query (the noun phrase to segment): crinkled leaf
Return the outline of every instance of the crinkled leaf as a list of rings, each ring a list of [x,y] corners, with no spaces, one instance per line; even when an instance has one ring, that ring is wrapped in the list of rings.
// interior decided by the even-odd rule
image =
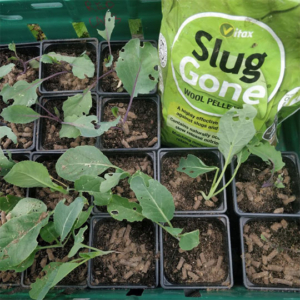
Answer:
[[[177,236],[180,235],[183,230],[184,229],[178,228],[166,227],[165,225],[164,229],[169,233],[175,237],[179,237]]]
[[[8,100],[13,99],[14,101],[12,105],[21,105],[28,106],[28,107],[36,103],[37,98],[38,96],[36,92],[36,89],[41,85],[42,81],[41,79],[37,79],[31,83],[27,83],[25,80],[17,81],[12,87],[7,84],[3,87],[1,93],[0,91],[0,95],[4,98],[2,99],[6,104]]]
[[[74,116],[75,115],[79,117],[83,115],[83,114],[88,115],[91,107],[92,107],[92,102],[91,91],[87,92],[87,90],[84,90],[82,94],[77,94],[73,96],[68,98],[63,104],[64,117],[70,116]]]
[[[33,198],[23,198],[22,200],[18,201],[18,202],[11,212],[10,211],[11,218],[20,217],[20,216],[29,214],[34,213],[40,213],[40,214],[47,211],[47,206],[40,200]]]
[[[17,136],[13,133],[12,129],[6,126],[1,126],[0,129],[0,141],[3,137],[8,136],[6,137],[10,139],[15,143],[17,143]],[[2,167],[1,165],[0,163],[0,167]]]
[[[148,93],[155,88],[158,80],[158,70],[155,70],[155,66],[158,66],[158,55],[157,50],[151,43],[147,42],[144,43],[143,47],[140,46],[140,39],[132,39],[127,43],[123,49],[119,54],[119,58],[116,67],[116,71],[118,76],[122,82],[125,88],[131,96],[135,97],[139,94],[144,94]]]
[[[85,226],[85,227],[80,229],[77,235],[75,235],[74,242],[74,244],[70,251],[68,255],[69,258],[73,257],[78,251],[80,249],[86,245],[84,245],[82,243],[84,240],[84,234],[88,227],[89,226]]]
[[[30,213],[22,216],[13,218],[4,224],[0,228],[0,269],[5,270],[10,269],[10,267],[16,266],[23,262],[34,250],[38,244],[36,240],[42,227],[46,225],[48,221],[49,217],[46,213]]]
[[[41,236],[43,240],[49,243],[51,243],[56,240],[59,236],[59,234],[55,229],[55,227],[54,222],[50,221],[46,226],[42,228],[40,232],[40,236]]]
[[[72,125],[62,124],[61,130],[60,130],[59,134],[60,138],[65,138],[63,137],[70,138],[77,138],[81,134],[79,130],[74,126]],[[78,118],[78,116],[74,115],[73,116],[69,116],[65,117],[64,121],[67,122],[71,123],[77,120]]]
[[[12,63],[5,65],[1,67],[0,68],[0,79],[10,73],[13,68],[16,65]]]
[[[131,179],[130,186],[134,192],[142,208],[142,214],[147,218],[155,222],[166,222],[172,219],[174,214],[175,208],[173,198],[171,193],[161,184],[157,181],[151,178],[148,182],[147,186],[142,176],[137,176]]]
[[[282,157],[281,152],[276,150],[274,146],[271,145],[267,142],[261,142],[261,143],[254,145],[249,145],[247,146],[251,153],[255,155],[260,157],[263,161],[274,164],[273,165],[273,171],[276,172],[282,169],[285,165],[286,164],[282,161]]]
[[[199,230],[196,230],[191,232],[185,233],[180,235],[180,240],[179,245],[182,250],[186,250],[187,251],[191,250],[199,245],[200,241],[199,240]]]
[[[75,224],[74,229],[78,229],[79,228],[87,221],[93,208],[93,206],[89,206],[88,210],[86,211],[81,211],[81,212]]]
[[[54,223],[56,232],[60,235],[62,241],[65,239],[72,228],[76,220],[79,216],[85,203],[85,199],[81,197],[77,197],[69,206],[66,206],[61,200],[56,206],[54,212]]]
[[[0,211],[4,211],[6,214],[12,210],[22,198],[12,195],[5,195],[7,196],[0,197]]]
[[[142,208],[138,203],[132,202],[128,202],[130,201],[126,198],[121,197],[117,195],[113,195],[111,200],[107,206],[107,210],[113,218],[118,220],[121,221],[125,219],[130,222],[141,221],[145,218],[142,214]]]
[[[34,59],[35,60],[31,60],[29,63],[29,65],[32,67],[30,68],[34,68],[38,69],[39,67],[39,61],[38,61]]]
[[[256,132],[254,125],[253,120],[257,113],[256,109],[250,105],[244,104],[242,109],[232,108],[228,111],[221,117],[219,127],[219,131],[216,135],[220,138],[218,147],[220,151],[229,162],[231,161],[233,156],[241,151],[252,139]]]
[[[58,160],[56,164],[56,170],[58,175],[63,178],[67,180],[74,181],[85,175],[96,176],[102,173],[111,167],[116,168],[100,150],[95,147],[91,146],[80,146],[75,148],[67,150]]]
[[[109,191],[118,184],[121,179],[124,179],[130,176],[131,175],[127,172],[120,172],[122,173],[117,172],[115,173],[108,173],[104,175],[105,180],[101,183],[100,187],[100,191],[101,193],[105,193]]]
[[[115,26],[115,16],[112,16],[110,11],[107,11],[105,17],[105,30],[97,30],[99,35],[103,37],[103,38],[109,42],[110,41],[112,32]]]
[[[195,178],[202,174],[209,172],[210,172],[217,169],[218,168],[213,166],[211,167],[206,165],[202,160],[195,156],[191,154],[188,154],[187,158],[181,158],[180,161],[179,166],[176,171],[183,172],[193,178]]]
[[[6,108],[2,111],[1,115],[6,121],[19,124],[26,124],[34,121],[38,119],[39,119],[40,115],[32,109],[23,105],[13,105]]]

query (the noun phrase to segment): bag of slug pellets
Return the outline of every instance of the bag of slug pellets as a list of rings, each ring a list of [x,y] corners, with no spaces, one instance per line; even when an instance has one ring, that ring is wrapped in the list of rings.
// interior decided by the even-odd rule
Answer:
[[[160,69],[161,73],[159,87],[162,98],[163,116],[162,141],[165,145],[186,147],[205,146],[215,146],[219,143],[217,135],[220,117],[232,107],[240,108],[246,103],[254,106],[257,110],[255,125],[258,137],[276,143],[276,128],[281,122],[300,108],[300,0],[250,0],[162,0],[162,10],[163,16],[159,41]]]

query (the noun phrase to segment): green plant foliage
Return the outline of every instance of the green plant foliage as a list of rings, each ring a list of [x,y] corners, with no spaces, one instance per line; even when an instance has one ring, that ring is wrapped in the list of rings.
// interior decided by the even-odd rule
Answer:
[[[110,11],[107,11],[105,17],[105,30],[97,30],[99,35],[103,37],[105,40],[109,42],[110,41],[112,32],[115,26],[115,16],[112,16]]]
[[[181,228],[176,228],[165,226],[164,225],[164,230],[165,230],[169,233],[175,237],[178,237],[181,233],[184,230]]]
[[[76,33],[79,39],[80,38],[88,38],[89,36],[89,34],[84,22],[73,22],[72,24]]]
[[[8,195],[0,197],[0,211],[4,211],[7,214],[13,209],[22,198],[12,195]]]
[[[60,129],[59,136],[60,138],[64,138],[65,137],[70,138],[74,138],[74,139],[80,136],[80,132],[75,126],[66,124],[62,124],[61,131]],[[71,123],[71,124],[78,119],[78,116],[74,115],[72,116],[66,116],[64,119],[66,123]]]
[[[49,243],[51,243],[56,240],[59,236],[59,232],[58,234],[55,228],[54,222],[50,221],[46,226],[42,228],[40,232],[40,236],[41,236],[43,240]]]
[[[131,39],[123,48],[124,51],[120,52],[118,61],[116,65],[116,71],[118,76],[122,82],[125,88],[132,97],[135,97],[139,94],[144,94],[148,93],[155,88],[158,78],[159,70],[155,70],[155,66],[158,66],[158,59],[157,50],[151,43],[147,42],[144,43],[143,47],[140,46],[140,39]]]
[[[33,198],[24,198],[17,202],[17,203],[10,213],[11,218],[19,217],[25,215],[32,213],[40,213],[40,214],[47,211],[47,206],[41,201],[37,199]]]
[[[15,164],[15,163],[12,159],[11,154],[8,150],[7,153],[7,157],[4,153],[0,147],[0,176],[5,176],[11,169]],[[1,196],[1,191],[0,194]]]
[[[84,234],[88,227],[86,226],[82,228],[81,228],[78,233],[74,238],[74,244],[70,251],[68,255],[69,258],[73,257],[78,251],[80,249],[86,246],[81,243],[84,241]]]
[[[93,206],[90,206],[87,211],[81,211],[77,220],[75,223],[74,229],[77,229],[84,225],[88,219],[93,208]]]
[[[199,230],[196,230],[191,232],[182,234],[180,236],[180,240],[179,244],[180,248],[187,251],[191,250],[199,244],[199,234],[200,234]]]
[[[29,63],[29,64],[31,68],[35,68],[38,69],[40,64],[39,61],[38,61],[34,59],[35,60],[31,60]]]
[[[100,192],[102,193],[106,193],[109,191],[118,184],[121,179],[124,179],[130,176],[131,175],[127,172],[122,171],[124,170],[117,170],[117,172],[115,173],[108,173],[104,175],[105,180],[101,183],[100,188]]]
[[[37,251],[35,249],[25,260],[18,265],[14,266],[14,271],[17,272],[22,272],[24,271],[32,265],[34,261],[35,257]]]
[[[91,107],[92,107],[92,101],[91,92],[86,90],[84,90],[82,94],[77,94],[68,98],[63,104],[64,117],[69,116],[73,116],[75,115],[79,117],[83,115],[88,115]]]
[[[17,143],[17,137],[9,127],[5,126],[1,126],[0,129],[0,141],[3,137],[8,136],[6,137],[10,139],[15,143]],[[2,166],[2,164],[0,164],[1,168]]]
[[[8,45],[8,49],[14,52],[17,57],[16,50],[16,46],[14,42],[13,42]]]
[[[6,121],[19,124],[26,124],[35,121],[35,120],[39,119],[40,115],[32,109],[28,107],[21,105],[14,105],[6,108],[2,111],[1,115]]]
[[[11,63],[6,65],[5,65],[1,67],[0,68],[0,79],[2,78],[11,72],[15,65],[16,64]]]

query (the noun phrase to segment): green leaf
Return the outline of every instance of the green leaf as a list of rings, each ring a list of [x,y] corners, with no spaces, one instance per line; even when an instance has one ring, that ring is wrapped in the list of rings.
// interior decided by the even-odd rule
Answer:
[[[5,195],[7,196],[0,197],[0,211],[4,211],[6,214],[10,212],[17,204],[22,198],[12,195]]]
[[[82,94],[77,94],[73,96],[68,98],[63,104],[64,117],[69,116],[73,116],[75,115],[79,117],[83,115],[88,115],[91,107],[92,107],[92,102],[91,91],[87,92],[87,88],[86,90],[84,90]]]
[[[19,124],[26,124],[34,121],[38,119],[39,119],[40,115],[32,109],[28,107],[21,105],[13,105],[6,108],[2,111],[1,115],[6,121]]]
[[[1,93],[0,91],[0,95],[4,98],[2,99],[6,104],[8,100],[13,99],[14,101],[12,105],[21,105],[28,106],[28,107],[36,103],[37,98],[38,96],[36,92],[36,89],[41,85],[42,81],[41,79],[37,79],[31,83],[27,83],[25,80],[17,81],[12,87],[7,84],[3,87]]]
[[[60,113],[57,107],[54,107],[54,112],[57,117],[60,118]]]
[[[84,234],[88,227],[89,226],[85,226],[85,227],[80,229],[77,235],[75,235],[74,240],[74,244],[69,253],[68,256],[70,258],[74,256],[75,256],[79,249],[81,249],[81,248],[86,246],[81,243],[84,241]]]
[[[175,207],[172,195],[164,186],[157,181],[150,179],[148,182],[148,187],[145,183],[143,177],[138,176],[131,179],[130,186],[136,195],[139,202],[142,207],[142,214],[147,218],[155,222],[167,222],[173,218]]]
[[[107,206],[108,204],[111,200],[113,193],[112,195],[112,191],[110,191],[106,193],[100,193],[100,192],[96,194],[96,193],[93,194],[94,198],[94,204],[97,206]]]
[[[256,109],[250,105],[244,104],[242,109],[232,108],[223,115],[220,120],[218,136],[220,140],[219,143],[219,149],[226,159],[226,161],[230,162],[233,156],[241,151],[251,140],[254,136],[256,132],[254,125],[253,120],[257,113]]]
[[[62,241],[65,239],[72,228],[76,220],[81,212],[84,205],[85,201],[82,197],[78,197],[68,206],[64,205],[63,201],[60,201],[56,206],[54,212],[54,223],[56,232],[60,235]]]
[[[96,176],[104,172],[109,168],[116,168],[100,150],[95,147],[91,146],[80,146],[75,148],[67,150],[58,160],[56,164],[56,170],[58,175],[63,178],[67,180],[74,181],[85,175]]]
[[[131,180],[136,177],[141,177],[143,180],[146,186],[149,186],[149,180],[153,179],[152,177],[140,171],[138,171],[132,175],[128,180],[128,181],[130,185]]]
[[[158,70],[155,70],[155,66],[158,66],[158,56],[157,49],[153,47],[151,43],[147,42],[144,43],[143,47],[140,46],[140,39],[132,39],[127,43],[123,49],[125,51],[119,53],[119,57],[118,61],[116,65],[116,71],[118,76],[122,82],[125,88],[132,97],[135,97],[139,94],[144,94],[148,93],[155,88],[158,80]],[[150,74],[152,79],[154,80],[150,79]]]
[[[5,155],[1,148],[0,149],[0,176],[5,176],[11,169],[15,164],[11,157],[11,153],[7,151],[8,153],[8,157]],[[1,196],[1,192],[0,194]]]
[[[56,240],[59,236],[59,235],[55,229],[55,227],[54,222],[50,221],[46,226],[42,228],[40,232],[40,236],[41,236],[43,240],[49,243],[51,243]]]
[[[97,30],[99,35],[103,37],[103,38],[109,42],[110,42],[112,32],[115,26],[115,16],[112,16],[110,11],[107,11],[105,17],[105,30],[101,31],[102,30]]]
[[[273,171],[276,172],[282,169],[285,165],[286,164],[282,161],[282,157],[281,152],[276,150],[274,146],[270,145],[269,142],[260,142],[259,144],[253,145],[249,145],[247,146],[251,153],[255,155],[260,157],[263,161],[274,164],[273,165]]]
[[[17,265],[10,268],[16,272],[22,272],[24,271],[32,265],[34,261],[37,250],[34,250],[24,261]]]
[[[58,63],[58,60],[56,58],[49,55],[48,54],[44,54],[40,59],[41,62],[46,63],[52,64],[53,63]]]
[[[10,73],[15,65],[16,64],[11,63],[6,65],[5,65],[1,67],[0,68],[0,79]]]
[[[130,201],[126,198],[121,197],[117,195],[113,195],[111,200],[107,206],[107,210],[112,217],[117,220],[121,221],[125,219],[130,222],[141,221],[145,218],[142,214],[142,207],[138,204],[134,202],[128,202]]]
[[[35,60],[31,60],[29,63],[29,65],[32,67],[30,68],[34,68],[39,69],[39,65],[40,65],[39,61],[38,61],[34,59]]]
[[[62,61],[64,61],[68,63],[73,63],[73,61],[77,58],[73,56],[70,56],[58,54],[54,52],[50,52],[47,54],[42,56],[41,61],[44,63],[58,63]]]
[[[7,270],[11,267],[16,266],[23,262],[34,251],[38,244],[36,240],[42,227],[46,225],[48,221],[49,217],[44,213],[30,213],[22,216],[13,218],[4,224],[0,228],[0,270]]]
[[[181,233],[183,230],[184,229],[178,228],[168,227],[164,227],[164,231],[165,230],[170,234],[175,237],[178,237]]]
[[[85,79],[86,77],[93,78],[95,71],[95,65],[87,55],[82,55],[84,56],[78,57],[71,63],[72,69],[73,75],[81,79]]]
[[[113,62],[113,55],[109,55],[107,60],[106,58],[105,61],[105,65],[107,68],[111,66]]]
[[[49,174],[47,168],[40,163],[35,162],[31,161],[21,161],[13,166],[13,167],[10,171],[4,178],[5,181],[14,185],[25,188],[38,187],[48,187],[54,190],[57,190],[66,194],[68,193],[66,191],[52,182]]]
[[[17,137],[9,127],[5,126],[1,126],[0,129],[0,141],[3,137],[8,136],[6,137],[10,139],[15,143],[17,143]],[[1,163],[0,166],[2,167]]]
[[[13,56],[7,59],[10,61],[11,60],[13,60],[11,61],[18,60],[18,58]]]
[[[87,260],[92,259],[96,257],[105,255],[110,254],[116,252],[114,251],[105,251],[97,250],[99,251],[95,251],[86,253],[79,253],[80,258],[89,259]]]
[[[62,125],[61,129],[59,133],[60,138],[66,137],[67,138],[77,138],[81,134],[79,130],[74,126],[72,125],[62,124]],[[78,118],[78,116],[74,115],[72,116],[68,116],[64,118],[64,121],[70,123],[77,120]]]
[[[180,236],[180,240],[179,245],[182,250],[186,250],[187,251],[191,250],[199,245],[200,241],[199,240],[199,230],[196,230],[191,232],[182,234]]]
[[[84,22],[73,22],[72,24],[75,31],[79,39],[80,38],[85,38],[89,37],[89,34]]]
[[[109,191],[118,184],[121,179],[124,179],[130,176],[131,175],[127,172],[118,172],[114,173],[108,173],[104,175],[105,181],[102,182],[100,186],[100,191],[101,193],[105,193]]]
[[[188,154],[187,158],[181,158],[180,161],[179,166],[176,171],[183,172],[193,178],[195,178],[202,174],[218,169],[218,168],[213,166],[211,167],[207,166],[202,160],[195,156],[191,154]]]
[[[13,42],[8,45],[8,49],[16,53],[16,46],[14,42]]]
[[[12,210],[10,213],[11,214],[11,218],[19,217],[25,215],[33,213],[40,213],[40,214],[47,211],[47,206],[40,200],[33,198],[24,198],[20,200]]]
[[[238,153],[237,154],[237,160],[238,164],[242,164],[243,163],[246,161],[247,161],[248,157],[249,157],[250,153],[248,149],[249,148],[244,148]]]
[[[81,211],[81,212],[75,224],[74,229],[78,229],[79,228],[84,224],[85,224],[88,219],[93,208],[93,206],[90,206],[87,211]]]
[[[117,119],[118,115],[118,111],[119,111],[118,107],[113,107],[111,110],[111,111],[114,117],[115,116]]]

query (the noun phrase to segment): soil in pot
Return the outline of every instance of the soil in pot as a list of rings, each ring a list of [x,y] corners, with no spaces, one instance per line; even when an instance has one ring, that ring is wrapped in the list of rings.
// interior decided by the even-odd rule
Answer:
[[[164,275],[169,282],[173,284],[202,285],[230,285],[227,279],[229,271],[228,262],[227,236],[225,227],[223,223],[216,219],[193,218],[182,220],[176,220],[172,221],[173,228],[184,228],[183,232],[190,232],[197,229],[200,229],[200,244],[195,248],[190,251],[184,251],[179,248],[178,240],[168,234],[163,233]]]
[[[176,211],[199,211],[204,210],[206,211],[213,210],[219,207],[221,203],[221,195],[214,196],[209,200],[205,200],[199,191],[204,191],[207,195],[214,179],[215,171],[200,175],[196,178],[192,178],[182,172],[177,171],[181,157],[186,158],[188,155],[177,153],[179,154],[170,156],[166,155],[161,159],[161,182],[173,195]],[[206,157],[198,154],[194,154],[202,160],[207,166],[214,166],[215,164],[212,158]]]
[[[72,68],[70,64],[66,62],[62,62],[59,64],[43,64],[43,74],[42,78],[45,78],[53,74],[63,71],[69,71],[70,73],[58,75],[44,82],[43,85],[46,91],[52,91],[75,90],[82,90],[86,88],[90,85],[95,82],[96,78],[96,68],[97,59],[96,50],[94,46],[87,43],[74,44],[70,43],[71,44],[57,44],[49,46],[45,54],[50,52],[54,52],[58,54],[75,57],[79,57],[86,50],[85,54],[91,59],[95,66],[95,70],[94,77],[90,78],[80,79],[75,76],[71,73]]]
[[[133,154],[129,155],[119,153],[121,154],[111,156],[109,154],[109,159],[112,164],[122,169],[127,172],[129,172],[132,176],[136,171],[140,170],[144,173],[152,177],[153,179],[154,175],[153,162],[150,156],[141,154]],[[122,179],[117,186],[112,189],[113,194],[117,194],[122,197],[127,198],[132,202],[136,202],[137,201],[136,197],[134,193],[130,188],[130,184],[128,183],[128,179]],[[97,206],[97,209],[101,212],[107,212],[106,206]],[[105,173],[113,172],[116,170],[110,169]]]
[[[242,164],[236,176],[237,203],[240,210],[244,212],[261,213],[292,213],[294,212],[292,204],[299,196],[299,183],[296,174],[296,168],[289,159],[282,158],[286,165],[285,167],[274,175],[274,183],[281,174],[283,179],[284,188],[278,188],[274,186],[262,187],[265,182],[271,177],[271,167],[264,162],[260,161],[248,161]]]
[[[244,226],[244,243],[245,251],[244,255],[246,268],[246,273],[249,280],[254,284],[259,286],[278,287],[300,287],[300,226],[299,222],[286,219],[278,220],[277,222],[273,221],[254,220],[247,222]]]
[[[13,271],[0,271],[0,284],[2,289],[5,289],[5,287],[9,287],[12,284],[20,284],[21,280],[21,273],[17,273]],[[3,284],[4,286],[1,285]],[[0,222],[1,224],[1,220]]]
[[[35,197],[42,201],[46,204],[48,210],[54,210],[59,201],[66,199],[65,205],[69,205],[79,196],[79,192],[75,191],[70,191],[68,195],[66,195],[57,191],[52,191],[47,187],[42,188],[30,189],[29,193],[31,197]],[[74,183],[66,180],[57,175],[55,167],[58,157],[50,157],[46,158],[42,157],[37,160],[37,162],[42,163],[47,169],[54,182],[59,185],[64,187],[69,186],[69,188],[74,188]],[[82,193],[88,200],[90,203],[90,196],[86,193]],[[88,205],[84,205],[84,210],[88,209]]]
[[[61,124],[53,120],[45,118],[41,120],[41,126],[40,130],[42,131],[40,137],[42,138],[41,145],[45,150],[62,150],[72,148],[79,146],[88,145],[94,146],[96,143],[96,138],[87,138],[80,136],[75,139],[73,138],[60,138],[59,133],[62,126]],[[60,114],[59,116],[62,121],[64,114],[62,108],[64,102],[59,99],[57,100],[49,100],[44,104],[45,108],[55,115],[55,108],[57,108]],[[89,115],[97,115],[97,106],[96,101],[93,101],[93,105],[90,111]],[[43,110],[42,113],[44,115],[46,114]]]
[[[93,246],[104,251],[114,250],[119,252],[93,259],[92,264],[92,276],[91,285],[128,285],[137,285],[154,286],[156,281],[155,274],[155,233],[153,223],[146,221],[130,223],[124,221],[120,222],[112,219],[108,219],[103,221],[101,220],[97,223],[94,229]]]
[[[138,99],[134,99],[126,122],[123,126],[123,130],[121,129],[112,128],[102,135],[101,139],[103,148],[107,149],[118,148],[145,148],[152,147],[158,142],[157,131],[157,104],[153,101]],[[126,112],[128,105],[128,101],[110,101],[104,106],[103,117],[103,121],[111,121],[115,119],[111,111],[112,107],[118,107],[119,115],[123,118]]]

